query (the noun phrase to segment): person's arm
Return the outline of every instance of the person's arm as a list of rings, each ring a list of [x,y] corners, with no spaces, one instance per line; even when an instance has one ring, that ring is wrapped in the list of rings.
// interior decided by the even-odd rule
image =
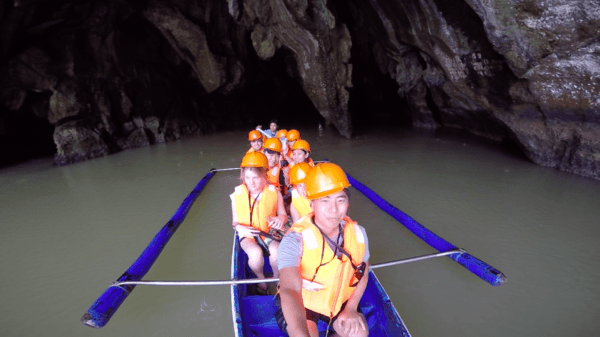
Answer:
[[[284,174],[284,178],[285,184],[288,190],[288,192],[289,194],[292,188],[293,188],[290,183],[290,178],[289,174],[290,168],[289,163],[288,161],[288,165],[283,169],[282,170]]]
[[[292,158],[287,156],[288,151],[287,151],[283,153],[284,158],[288,161],[290,169],[294,164],[295,164]]]
[[[287,267],[280,270],[279,292],[281,300],[281,305],[284,317],[287,324],[287,333],[292,337],[301,336],[310,337],[306,319],[306,310],[304,307],[301,291],[302,291],[302,279],[301,279],[299,267]]]
[[[256,128],[256,130],[262,133],[265,137],[270,138],[271,138],[273,137],[268,134],[263,130],[259,128],[260,126]]]
[[[235,200],[232,195],[231,197],[232,203],[232,224],[234,231],[239,224],[237,216],[235,201]]]
[[[282,153],[284,158],[282,159],[285,159],[285,155],[289,150],[287,143],[287,141],[282,141]],[[281,142],[281,139],[280,140]]]
[[[368,330],[368,326],[366,326],[365,322],[357,310],[359,302],[363,295],[367,285],[369,276],[369,263],[367,260],[365,268],[365,274],[359,282],[355,290],[348,300],[344,310],[339,313],[337,321],[346,335],[353,335],[357,334],[359,330]]]
[[[278,198],[278,206],[277,215],[282,218],[282,223],[286,223],[288,218],[287,215],[284,204],[283,199],[283,197],[280,191],[281,190],[277,190]]]
[[[293,203],[290,206],[290,211],[292,218],[293,223],[294,223],[299,220],[300,217]]]
[[[283,229],[284,224],[287,222],[287,215],[285,209],[284,203],[283,202],[283,198],[280,191],[278,189],[277,192],[278,197],[277,204],[277,215],[276,217],[272,217],[269,222],[269,226],[276,229]]]

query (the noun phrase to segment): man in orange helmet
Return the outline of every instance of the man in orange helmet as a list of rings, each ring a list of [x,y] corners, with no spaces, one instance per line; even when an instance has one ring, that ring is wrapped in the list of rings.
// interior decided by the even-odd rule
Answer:
[[[282,146],[282,150],[280,158],[280,164],[282,168],[288,165],[288,163],[286,159],[285,158],[285,154],[288,153],[289,149],[287,143],[287,137],[288,131],[285,129],[281,129],[277,132],[276,136],[281,142]]]
[[[313,159],[309,158],[310,152],[310,146],[308,142],[302,139],[297,139],[293,144],[290,149],[291,155],[291,162],[289,162],[289,167],[284,168],[284,176],[286,184],[285,191],[291,190],[292,184],[290,177],[290,170],[297,164],[302,163],[306,163],[313,167],[314,165]]]
[[[248,139],[250,142],[250,149],[245,153],[247,154],[253,152],[258,152],[262,151],[263,145],[263,137],[260,132],[256,130],[251,130],[248,135]]]
[[[279,129],[281,130],[277,131],[276,138],[280,139],[280,141],[282,142],[282,146],[286,140],[288,131],[285,129]]]
[[[294,223],[280,244],[278,262],[280,276],[279,289],[279,299],[280,307],[276,314],[277,322],[280,328],[291,336],[318,336],[317,321],[322,320],[331,325],[338,336],[368,336],[368,327],[365,317],[357,307],[368,283],[369,253],[368,242],[365,230],[347,216],[349,205],[348,189],[350,185],[344,172],[339,166],[331,163],[322,163],[315,166],[307,175],[305,180],[307,197],[311,200],[312,212]]]
[[[262,125],[258,125],[256,129],[266,136],[268,138],[274,138],[276,137],[277,129],[277,121],[275,120],[271,120],[269,127],[269,130],[264,131],[263,129],[262,131]]]
[[[268,160],[268,169],[267,174],[268,182],[276,187],[280,190],[281,188],[280,179],[280,175],[282,175],[280,161],[280,156],[282,149],[281,141],[277,138],[268,138],[264,143],[263,151]]]
[[[291,149],[293,145],[296,141],[300,139],[300,134],[298,130],[292,129],[293,130],[289,130],[286,136],[287,144],[287,151],[283,152],[284,158],[288,163],[292,163],[293,162],[292,157],[292,151]]]

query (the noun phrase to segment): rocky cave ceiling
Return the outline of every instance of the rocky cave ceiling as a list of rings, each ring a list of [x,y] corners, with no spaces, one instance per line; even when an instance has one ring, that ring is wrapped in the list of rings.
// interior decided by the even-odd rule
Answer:
[[[492,139],[513,141],[532,162],[600,180],[600,2],[588,0],[326,0],[200,0],[148,1],[144,0],[98,1],[17,0],[0,3],[0,150],[9,157],[55,154],[57,164],[67,164],[132,148],[212,131],[249,125],[274,117],[283,122],[318,121],[333,125],[342,136],[350,137],[354,128],[380,115],[406,127],[433,129],[454,128]]]

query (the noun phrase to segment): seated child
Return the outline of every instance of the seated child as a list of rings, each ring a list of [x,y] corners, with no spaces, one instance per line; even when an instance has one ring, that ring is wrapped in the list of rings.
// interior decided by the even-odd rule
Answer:
[[[250,143],[251,148],[245,153],[247,154],[253,152],[258,152],[262,151],[263,143],[263,138],[262,134],[258,131],[256,130],[252,130],[248,135],[248,139]]]
[[[310,151],[310,146],[308,142],[304,140],[300,139],[295,141],[291,148],[292,152],[292,157],[293,163],[290,163],[290,166],[300,163],[304,162],[314,166],[314,163],[310,157],[309,159]]]

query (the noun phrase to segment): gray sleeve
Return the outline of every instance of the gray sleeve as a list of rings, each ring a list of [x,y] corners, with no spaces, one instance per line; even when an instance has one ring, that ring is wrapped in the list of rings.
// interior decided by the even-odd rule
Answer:
[[[369,244],[367,235],[365,230],[364,227],[363,227],[359,225],[359,226],[363,233],[363,235],[365,239],[365,253],[363,258],[363,262],[367,262],[369,260],[370,256]]]
[[[260,132],[268,138],[270,138],[272,137],[268,135],[270,134],[265,133],[267,132],[261,129],[255,129]],[[268,130],[269,132],[271,131],[269,130]]]
[[[299,267],[303,251],[303,239],[300,233],[291,231],[284,236],[279,246],[278,253],[278,262],[277,260],[278,269],[280,270],[287,267]]]
[[[260,132],[268,138],[274,138],[275,136],[276,135],[272,133],[270,129],[266,130],[267,131],[260,129],[255,129]]]

